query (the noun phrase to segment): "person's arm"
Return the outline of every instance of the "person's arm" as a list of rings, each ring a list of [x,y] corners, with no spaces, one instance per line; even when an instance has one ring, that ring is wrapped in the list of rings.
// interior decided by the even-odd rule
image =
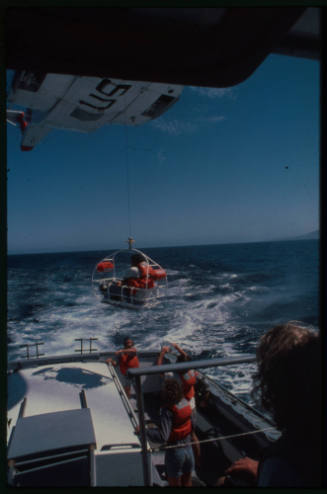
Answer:
[[[243,457],[233,463],[225,472],[225,474],[237,477],[246,479],[253,482],[257,481],[258,472],[258,468],[259,462],[255,460],[248,457]]]
[[[162,365],[164,357],[164,355],[170,351],[170,350],[169,346],[163,346],[158,357],[157,361],[157,365]]]
[[[159,428],[155,429],[156,428],[147,429],[146,432],[147,437],[154,442],[159,443],[166,443],[168,440],[171,433],[172,427],[172,412],[166,408],[162,408],[160,412],[160,423]]]
[[[116,366],[117,364],[118,363],[111,358],[107,358],[109,359],[106,359],[106,363],[109,364],[111,363],[113,366]]]
[[[119,355],[123,353],[136,353],[136,348],[134,347],[126,349],[121,349],[115,352],[116,355]]]
[[[171,344],[179,353],[185,357],[188,357],[187,353],[183,350],[175,343],[171,343]]]

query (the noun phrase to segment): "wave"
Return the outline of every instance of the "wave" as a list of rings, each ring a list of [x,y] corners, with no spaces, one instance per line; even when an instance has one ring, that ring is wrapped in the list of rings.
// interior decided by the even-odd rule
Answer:
[[[8,261],[8,356],[10,360],[21,357],[24,351],[19,345],[43,340],[42,352],[47,354],[74,353],[79,346],[78,338],[98,338],[94,345],[99,351],[120,349],[124,336],[132,336],[138,349],[159,350],[164,340],[174,341],[197,358],[201,358],[254,355],[259,336],[274,324],[292,319],[305,321],[314,327],[318,327],[318,282],[317,255],[315,244],[306,241],[299,249],[294,241],[280,257],[281,245],[271,244],[267,257],[265,244],[257,244],[251,248],[251,257],[247,259],[241,246],[206,246],[187,248],[162,248],[149,254],[168,270],[168,290],[165,298],[161,299],[156,307],[149,310],[133,311],[104,304],[91,287],[90,278],[93,266],[100,257],[95,253],[79,253],[26,256],[15,256]],[[244,396],[247,387],[251,387],[251,368],[240,367],[224,368],[207,371],[211,375],[219,379],[230,389]],[[297,263],[291,262],[296,257]]]

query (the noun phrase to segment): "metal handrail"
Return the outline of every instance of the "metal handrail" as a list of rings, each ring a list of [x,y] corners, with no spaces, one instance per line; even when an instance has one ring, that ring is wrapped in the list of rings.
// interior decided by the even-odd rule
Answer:
[[[214,359],[192,360],[186,362],[171,364],[156,365],[156,366],[132,368],[128,369],[128,374],[133,377],[144,375],[158,374],[162,373],[185,370],[229,365],[241,363],[251,363],[256,361],[256,357],[255,356],[251,357],[236,357],[225,359]]]
[[[75,338],[75,341],[80,341],[81,345],[80,349],[75,349],[75,352],[79,352],[82,356],[85,353],[83,343],[87,341],[89,341],[89,351],[90,353],[95,352],[97,352],[97,349],[94,349],[92,346],[92,342],[98,340],[98,338],[95,338],[91,337],[89,338]]]
[[[37,342],[24,344],[19,346],[22,348],[25,347],[27,352],[26,357],[28,359],[30,359],[30,353],[29,351],[30,347],[35,346],[36,357],[44,356],[44,354],[40,353],[39,352],[39,345],[43,345],[45,343],[41,341],[39,341]]]
[[[151,486],[151,476],[150,465],[147,446],[144,413],[144,403],[141,385],[141,377],[144,375],[152,375],[170,372],[194,369],[222,366],[245,363],[252,363],[256,361],[256,356],[251,357],[239,357],[224,359],[207,359],[192,361],[193,360],[181,363],[157,365],[148,367],[130,368],[126,373],[135,379],[135,384],[137,399],[140,430],[142,450],[143,472],[144,482],[145,486]]]

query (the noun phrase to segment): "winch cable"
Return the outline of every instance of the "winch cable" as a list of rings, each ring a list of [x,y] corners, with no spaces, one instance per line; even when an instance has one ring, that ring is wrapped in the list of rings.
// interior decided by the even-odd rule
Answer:
[[[126,123],[125,126],[125,130],[126,152],[126,178],[127,200],[127,206],[128,226],[129,236],[131,239],[132,235],[131,216],[131,201],[130,180],[130,176],[129,155],[129,148],[128,131],[128,127]]]
[[[243,433],[228,435],[224,436],[220,436],[213,438],[201,440],[188,442],[187,445],[199,444],[208,443],[216,441],[220,441],[248,436],[271,430],[277,430],[273,427],[266,427],[268,428],[259,429],[253,430],[255,431],[250,431]],[[179,444],[169,445],[169,444],[154,448],[150,448],[148,449],[152,452],[157,452],[168,449],[172,449],[176,448],[185,447],[185,443],[183,444]]]

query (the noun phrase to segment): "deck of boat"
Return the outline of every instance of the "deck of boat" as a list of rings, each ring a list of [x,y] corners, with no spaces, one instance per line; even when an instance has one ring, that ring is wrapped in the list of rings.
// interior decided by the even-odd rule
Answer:
[[[9,365],[8,382],[8,458],[15,485],[30,486],[74,486],[82,485],[105,486],[144,486],[144,477],[141,441],[134,431],[139,419],[135,391],[132,387],[132,399],[127,398],[115,367],[106,363],[106,358],[115,356],[112,352],[97,354],[57,356],[20,361]],[[270,425],[259,414],[215,383],[211,381],[211,404],[208,410],[197,410],[196,431],[199,439],[205,441],[201,446],[201,465],[193,474],[193,486],[214,485],[218,476],[228,464],[246,453],[255,457],[256,452],[267,444],[267,434],[259,430]],[[150,373],[141,377],[144,406],[145,425],[158,424],[162,375]],[[147,444],[151,466],[150,485],[167,486],[164,463],[164,451],[148,440]],[[156,362],[157,354],[145,351],[140,357],[140,367],[150,367]],[[232,439],[215,439],[225,435],[231,435]]]
[[[140,441],[134,432],[133,421],[137,420],[132,408],[129,404],[124,393],[110,373],[107,365],[103,362],[68,362],[63,364],[58,363],[23,369],[9,376],[10,400],[8,414],[8,436],[10,436],[16,423],[25,396],[24,409],[21,420],[35,416],[34,427],[30,439],[31,445],[40,444],[42,437],[37,436],[46,434],[50,435],[50,431],[37,429],[38,419],[44,414],[54,414],[58,412],[78,410],[82,408],[89,408],[93,426],[96,445],[95,453],[96,471],[95,486],[143,485],[141,450]],[[63,436],[67,435],[67,431],[63,427],[56,432]],[[121,457],[123,453],[125,465],[124,470],[120,467]],[[17,430],[17,426],[12,437],[18,443]],[[12,449],[9,444],[9,458]],[[108,459],[110,459],[110,468],[108,468]],[[67,443],[66,447],[72,446]]]

